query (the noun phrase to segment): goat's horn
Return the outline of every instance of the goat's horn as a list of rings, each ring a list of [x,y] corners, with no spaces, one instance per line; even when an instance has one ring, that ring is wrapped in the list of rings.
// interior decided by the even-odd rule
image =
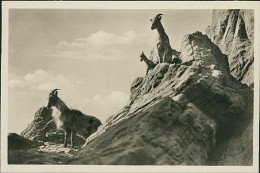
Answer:
[[[162,15],[164,14],[157,14],[155,18],[158,18]]]
[[[49,95],[54,95],[54,94],[57,90],[61,90],[59,89],[55,89],[51,91]]]

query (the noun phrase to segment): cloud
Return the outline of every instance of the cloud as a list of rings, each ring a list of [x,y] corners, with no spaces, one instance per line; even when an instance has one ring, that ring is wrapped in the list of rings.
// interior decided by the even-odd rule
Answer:
[[[58,43],[56,47],[45,50],[47,56],[64,58],[79,59],[114,59],[122,57],[127,51],[132,50],[131,47],[135,47],[139,48],[144,44],[149,44],[152,37],[146,34],[142,34],[131,31],[127,31],[121,35],[113,33],[103,31],[99,31],[92,34],[87,37],[77,39],[71,42],[66,41],[62,41]]]
[[[39,69],[32,73],[29,73],[23,76],[21,76],[14,74],[13,73],[9,75],[9,81],[8,85],[10,89],[22,89],[27,90],[25,89],[36,91],[49,91],[55,88],[65,88],[63,87],[69,88],[73,88],[74,84],[78,84],[78,85],[83,83],[82,81],[78,81],[70,77],[66,77],[62,75],[55,75],[54,73],[45,71],[41,69]]]
[[[79,39],[76,41],[81,41],[84,43],[92,43],[93,45],[100,46],[108,45],[112,44],[116,45],[125,44],[129,44],[134,41],[136,40],[137,36],[135,32],[133,31],[128,31],[126,32],[122,35],[117,35],[114,33],[108,33],[104,31],[99,31],[96,33],[92,34],[87,38],[83,39]]]
[[[93,96],[90,100],[89,98],[82,99],[82,104],[86,105],[86,109],[88,114],[96,116],[103,122],[107,119],[106,118],[113,114],[114,114],[117,112],[126,105],[128,100],[129,100],[129,94],[124,92],[118,91],[113,91],[112,93],[106,96],[97,95]]]
[[[28,86],[26,82],[23,80],[17,79],[13,79],[9,81],[9,88],[13,88],[22,89],[26,88]]]

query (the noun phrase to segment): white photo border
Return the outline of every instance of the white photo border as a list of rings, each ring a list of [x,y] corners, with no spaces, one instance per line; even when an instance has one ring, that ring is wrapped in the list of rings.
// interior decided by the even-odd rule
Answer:
[[[259,46],[260,48],[259,40],[260,2],[238,1],[186,1],[181,2],[171,1],[98,1],[73,1],[64,1],[60,2],[54,1],[48,1],[42,2],[38,1],[4,1],[2,4],[2,45],[1,68],[1,129],[1,172],[174,172],[252,172],[258,172],[259,166],[259,96]],[[7,163],[7,157],[8,151],[7,147],[8,123],[8,32],[9,9],[253,9],[254,11],[254,56],[254,105],[253,142],[253,166],[157,166],[133,166],[93,165],[11,165]]]

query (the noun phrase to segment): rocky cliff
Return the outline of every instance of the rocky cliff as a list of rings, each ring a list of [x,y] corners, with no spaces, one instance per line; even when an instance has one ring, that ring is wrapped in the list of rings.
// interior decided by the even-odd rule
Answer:
[[[99,128],[97,132],[91,135],[88,139],[87,145],[70,159],[66,164],[91,164],[152,165],[156,164],[171,165],[252,165],[252,118],[253,87],[249,88],[234,78],[230,73],[228,58],[208,37],[199,32],[186,35],[183,39],[180,57],[182,60],[182,64],[159,64],[149,73],[146,76],[137,78],[133,83],[131,87],[131,94],[129,103],[117,114],[109,118],[106,123]]]
[[[254,10],[233,9],[231,10],[213,10],[212,21],[211,26],[206,29],[207,33],[213,42],[218,45],[223,53],[228,55],[229,62],[231,74],[238,80],[248,85],[252,84],[254,80],[253,76],[254,48]]]

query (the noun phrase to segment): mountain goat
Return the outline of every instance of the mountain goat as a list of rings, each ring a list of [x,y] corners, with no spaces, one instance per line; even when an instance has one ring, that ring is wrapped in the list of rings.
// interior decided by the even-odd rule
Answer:
[[[48,103],[47,107],[50,108],[54,106],[60,111],[60,114],[56,115],[53,115],[54,120],[57,127],[57,130],[64,130],[65,134],[64,141],[64,147],[67,147],[67,142],[70,135],[71,135],[71,144],[72,148],[74,145],[74,141],[76,134],[77,130],[77,126],[78,122],[77,117],[79,114],[83,114],[80,111],[73,109],[68,108],[64,102],[58,97],[58,91],[56,91],[60,89],[55,89],[51,91],[48,98]]]
[[[165,31],[161,23],[161,16],[164,14],[158,14],[152,19],[149,20],[153,23],[152,24],[151,28],[152,30],[156,29],[158,32],[158,36],[156,41],[156,45],[158,50],[159,59],[159,63],[163,63],[165,62],[172,63],[172,48],[171,48],[168,36],[165,32]]]
[[[149,71],[153,69],[155,69],[153,68],[157,65],[152,62],[154,61],[152,61],[146,57],[144,53],[142,51],[142,54],[140,56],[140,61],[144,61],[146,63],[147,67],[147,69],[146,73],[147,75]]]

